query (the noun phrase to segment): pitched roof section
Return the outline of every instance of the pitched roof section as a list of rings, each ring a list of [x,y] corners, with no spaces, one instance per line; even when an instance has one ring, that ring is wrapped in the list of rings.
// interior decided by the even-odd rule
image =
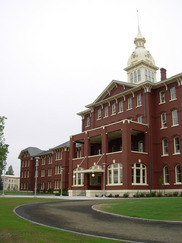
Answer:
[[[55,147],[51,148],[51,150],[60,149],[58,148],[66,147],[70,147],[70,141],[68,141],[66,142],[61,144]]]
[[[87,108],[91,108],[94,105],[102,101],[103,100],[108,99],[113,97],[111,96],[117,95],[115,94],[121,93],[136,86],[137,85],[126,82],[114,80],[113,79],[110,83],[97,98],[94,102],[86,106]]]
[[[32,156],[36,156],[41,153],[46,151],[42,150],[38,149],[40,148],[34,147],[29,147],[21,151],[18,157],[19,158],[21,158],[22,154],[22,153],[27,151],[30,155],[32,158]]]

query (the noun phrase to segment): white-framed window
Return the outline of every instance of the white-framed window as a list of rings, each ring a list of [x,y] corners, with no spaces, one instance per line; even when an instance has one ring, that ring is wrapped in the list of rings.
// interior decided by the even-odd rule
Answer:
[[[118,163],[113,164],[109,165],[107,169],[108,177],[108,185],[113,185],[111,184],[117,185],[121,185],[123,182],[123,168],[122,164]]]
[[[147,81],[147,70],[145,68],[145,81]]]
[[[178,185],[180,183],[181,184],[182,183],[181,176],[181,166],[180,165],[176,165],[175,168],[175,181]]]
[[[42,182],[41,185],[41,190],[44,190],[44,182]]]
[[[108,117],[108,106],[105,106],[105,117]]]
[[[172,126],[178,125],[178,113],[176,109],[172,111]]]
[[[163,169],[163,176],[164,184],[169,184],[169,171],[168,166],[165,166]]]
[[[166,128],[167,126],[166,113],[162,113],[161,116],[161,128]]]
[[[136,84],[137,80],[137,71],[134,71],[134,81]]]
[[[24,171],[24,178],[26,178],[26,171]]]
[[[45,170],[41,170],[41,177],[45,177]]]
[[[52,176],[52,169],[50,169],[52,168],[48,169],[48,177]]]
[[[52,183],[50,182],[48,182],[48,189],[51,189],[52,187]]]
[[[152,82],[154,82],[154,72],[152,72]]]
[[[52,156],[50,155],[48,156],[49,160],[48,163],[51,164],[52,164]]]
[[[60,180],[55,180],[55,189],[59,189],[60,187]]]
[[[165,93],[166,92],[162,91],[159,93],[160,103],[165,103]]]
[[[147,169],[146,165],[145,165],[141,163],[136,163],[132,164],[132,183],[133,185],[138,184],[142,184],[146,185],[147,183]]]
[[[112,105],[112,115],[116,114],[116,104],[114,102]]]
[[[138,73],[138,81],[141,81],[141,73],[139,68]]]
[[[132,109],[132,98],[130,98],[132,97],[128,98],[128,110]]]
[[[180,152],[180,146],[179,141],[179,137],[174,137],[174,154],[179,154]]]
[[[148,80],[151,81],[151,71],[148,70]]]
[[[142,123],[142,115],[139,115],[137,118],[138,123]]]
[[[27,167],[27,161],[25,161],[25,167]]]
[[[45,162],[46,158],[44,157],[42,157],[42,163],[40,164],[45,165]]]
[[[171,100],[175,100],[176,98],[176,88],[174,87],[173,86],[170,90],[170,96]]]
[[[73,170],[73,185],[76,186],[83,186],[84,180],[84,174],[80,172],[84,169],[82,168],[77,168]]]
[[[61,160],[62,158],[62,150],[57,150],[56,153],[56,160]]]
[[[138,94],[137,97],[137,107],[142,105],[141,94]]]
[[[131,73],[130,76],[131,83],[133,83],[133,73]]]
[[[140,152],[144,152],[143,140],[142,140],[138,142],[138,151]]]
[[[88,116],[86,120],[86,126],[89,127],[90,125],[90,117]]]
[[[27,171],[27,178],[29,178],[29,171]]]
[[[120,101],[119,104],[119,112],[123,112],[123,101]]]
[[[102,119],[101,118],[101,109],[98,109],[98,120]]]
[[[28,167],[30,167],[30,159],[28,162]]]
[[[168,155],[168,143],[166,138],[162,140],[162,154],[164,155]]]
[[[61,174],[61,165],[56,165],[55,168],[55,174]]]

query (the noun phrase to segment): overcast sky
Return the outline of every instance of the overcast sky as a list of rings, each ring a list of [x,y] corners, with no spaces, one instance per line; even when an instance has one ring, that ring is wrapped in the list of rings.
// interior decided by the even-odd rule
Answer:
[[[16,175],[20,175],[20,162],[18,158],[20,151],[28,147],[33,146],[46,150],[69,140],[70,136],[81,132],[81,118],[75,114],[85,109],[85,105],[92,103],[112,80],[127,81],[127,75],[123,69],[127,66],[127,61],[135,46],[133,41],[137,34],[137,10],[139,10],[139,18],[141,33],[146,39],[146,49],[150,51],[158,67],[166,68],[168,77],[175,75],[182,72],[182,0],[176,0],[83,0],[0,0],[0,110],[0,114],[7,117],[5,132],[5,142],[9,144],[8,167],[11,163]],[[160,75],[158,70],[158,81]]]

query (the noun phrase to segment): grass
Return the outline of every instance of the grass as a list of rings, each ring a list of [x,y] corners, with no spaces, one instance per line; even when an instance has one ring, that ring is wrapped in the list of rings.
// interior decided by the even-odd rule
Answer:
[[[47,199],[27,198],[0,198],[0,242],[7,243],[27,243],[31,242],[42,243],[50,243],[52,242],[57,243],[78,242],[83,243],[81,242],[95,243],[114,242],[114,241],[96,238],[88,237],[83,236],[58,230],[45,227],[34,224],[24,220],[18,217],[13,213],[13,209],[19,205],[40,202],[44,202],[48,201]]]
[[[126,216],[142,218],[148,219],[159,220],[180,221],[182,221],[182,198],[180,197],[178,198],[160,198],[144,199],[140,199],[124,200],[115,202],[105,203],[99,206],[100,209],[105,211],[108,212],[122,215]]]

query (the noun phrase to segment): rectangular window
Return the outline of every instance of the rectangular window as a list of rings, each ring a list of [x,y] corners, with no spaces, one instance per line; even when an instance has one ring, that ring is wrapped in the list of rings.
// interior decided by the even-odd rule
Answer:
[[[145,81],[147,81],[147,70],[145,68]]]
[[[178,165],[175,167],[176,179],[176,183],[181,183],[181,169],[180,165]]]
[[[119,112],[123,112],[123,101],[120,101],[119,104]]]
[[[180,146],[179,141],[179,137],[175,137],[174,140],[174,152],[175,154],[180,153]]]
[[[171,100],[175,100],[176,98],[176,91],[175,87],[172,87],[170,90],[170,94]]]
[[[49,177],[52,176],[52,169],[48,169],[48,175]]]
[[[138,81],[141,81],[141,73],[139,68],[138,73]]]
[[[106,106],[105,109],[105,117],[108,117],[108,106]]]
[[[143,148],[143,141],[139,141],[138,144],[138,150],[139,152],[143,152],[144,151]]]
[[[87,127],[90,126],[90,117],[87,117],[86,124]]]
[[[41,170],[41,177],[45,177],[45,170]]]
[[[168,184],[169,182],[169,171],[167,166],[165,166],[164,169],[164,184]]]
[[[114,104],[116,103],[112,104],[112,115],[115,114],[116,114],[116,104]]]
[[[152,71],[152,82],[154,82],[154,73]]]
[[[101,118],[101,109],[98,109],[98,120],[102,119]]]
[[[133,73],[131,73],[130,76],[131,83],[133,83]]]
[[[148,71],[148,78],[150,82],[151,80],[151,73],[152,72]]]
[[[141,115],[137,117],[137,119],[138,123],[142,123],[142,116]]]
[[[167,127],[166,114],[167,113],[162,113],[161,116],[161,128],[166,128]]]
[[[132,98],[128,98],[128,110],[132,109]]]
[[[167,139],[163,139],[162,142],[163,155],[168,155],[168,144]]]
[[[137,73],[138,72],[134,71],[134,81],[136,84],[137,80]]]
[[[137,95],[137,107],[142,105],[141,96],[141,94]]]
[[[162,91],[159,93],[160,99],[160,103],[165,103],[165,93],[166,92]]]
[[[173,110],[172,113],[172,124],[173,126],[178,125],[178,115],[177,110]]]

